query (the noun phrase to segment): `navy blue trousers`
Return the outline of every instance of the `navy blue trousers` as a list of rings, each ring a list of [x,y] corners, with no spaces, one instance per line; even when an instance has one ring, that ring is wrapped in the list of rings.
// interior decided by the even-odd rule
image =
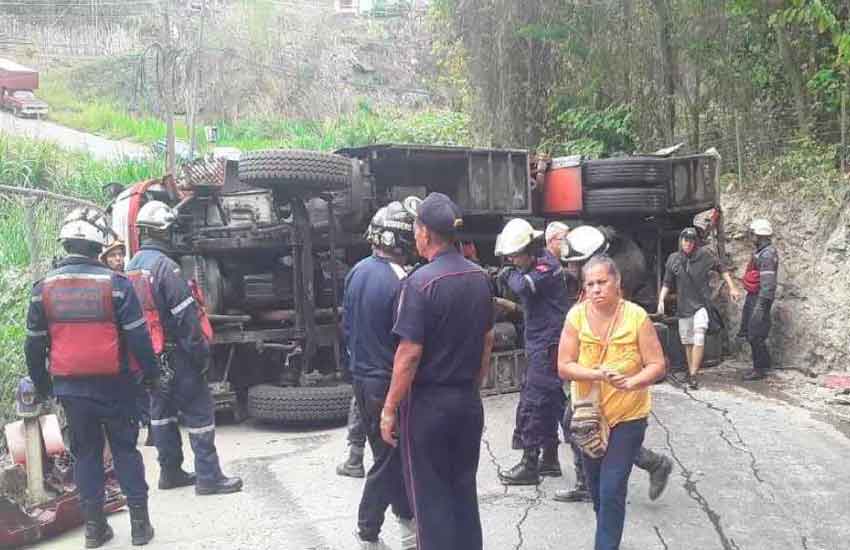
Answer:
[[[766,305],[763,314],[759,317],[751,315],[758,299],[758,295],[749,293],[748,292],[742,312],[741,328],[738,334],[746,337],[751,347],[752,353],[753,368],[758,371],[765,372],[771,368],[771,358],[767,344],[767,340],[771,326],[771,316],[772,300],[765,301]]]
[[[391,507],[396,516],[405,519],[412,519],[413,515],[406,491],[403,477],[400,450],[386,444],[380,436],[380,416],[389,387],[389,380],[355,378],[353,385],[361,420],[361,425],[369,442],[374,461],[366,477],[358,513],[358,528],[361,539],[368,541],[377,541],[382,526],[387,508]]]
[[[130,506],[147,505],[148,488],[145,479],[142,455],[136,447],[138,435],[138,421],[131,408],[119,401],[104,402],[87,398],[59,397],[69,423],[71,450],[74,460],[74,476],[84,506],[102,507],[104,502],[104,488],[105,478],[103,458],[105,442],[108,438],[118,482]]]
[[[347,441],[350,446],[365,447],[367,436],[357,401],[356,396],[352,396],[347,421],[348,430]]]
[[[511,446],[515,449],[536,449],[559,445],[558,427],[564,417],[566,402],[566,397],[555,370],[557,348],[544,352],[537,352],[529,355],[525,381],[522,385],[516,411],[516,419]]]
[[[602,458],[594,459],[582,454],[586,479],[592,496],[597,521],[594,550],[619,550],[624,527],[627,491],[630,474],[642,446],[647,425],[646,419],[619,423],[610,432],[607,452]]]
[[[483,543],[477,495],[477,473],[484,420],[483,407],[478,389],[471,383],[464,386],[414,386],[401,408],[400,438],[405,482],[416,521],[418,542],[418,550],[481,550]]]
[[[158,391],[152,394],[151,403],[151,424],[155,445],[158,451],[158,460],[162,468],[176,468],[181,466],[183,462],[182,441],[178,425],[178,414],[182,415],[183,422],[189,435],[189,439],[195,458],[195,472],[199,481],[213,483],[223,478],[215,443],[214,403],[205,378],[191,363],[185,356],[178,352],[171,352],[169,358],[170,364],[175,371],[175,378],[171,392],[167,396]]]

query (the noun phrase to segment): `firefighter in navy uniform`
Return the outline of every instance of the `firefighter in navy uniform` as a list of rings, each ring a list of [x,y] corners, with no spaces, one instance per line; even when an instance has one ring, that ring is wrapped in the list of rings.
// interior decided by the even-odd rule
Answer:
[[[495,255],[508,259],[511,264],[500,271],[499,278],[521,301],[525,317],[525,344],[528,366],[517,409],[513,447],[523,449],[523,457],[517,465],[499,476],[504,485],[533,485],[540,483],[540,476],[560,477],[562,474],[558,457],[558,425],[564,414],[566,398],[556,367],[558,343],[566,314],[574,302],[567,294],[567,287],[560,261],[541,245],[540,238],[544,233],[535,230],[526,220],[515,218],[506,224],[496,241]]]
[[[412,512],[405,489],[399,450],[386,444],[380,437],[380,415],[390,383],[397,340],[392,331],[399,292],[406,273],[403,267],[407,262],[413,249],[413,213],[399,202],[393,202],[378,211],[371,221],[367,237],[372,246],[373,254],[357,263],[350,271],[345,282],[343,324],[344,341],[349,354],[349,364],[360,418],[372,451],[374,462],[366,477],[358,512],[358,540],[360,548],[376,549],[385,548],[379,536],[387,507],[391,507],[399,522],[403,550],[416,549],[416,538]]]
[[[742,315],[740,332],[738,336],[747,339],[751,347],[752,353],[753,369],[744,374],[743,379],[749,381],[765,378],[771,366],[771,359],[767,343],[771,322],[771,309],[776,295],[779,260],[778,251],[771,241],[774,232],[768,219],[759,218],[752,221],[749,229],[755,249],[745,271],[743,283],[747,293]]]
[[[151,402],[151,423],[160,466],[159,488],[165,490],[194,484],[196,495],[206,495],[239,492],[243,481],[237,477],[227,477],[222,473],[215,444],[214,405],[205,374],[210,356],[210,334],[206,334],[200,307],[188,283],[181,277],[179,265],[169,257],[171,227],[176,218],[172,210],[162,202],[150,201],[140,209],[136,222],[140,232],[141,246],[127,266],[127,272],[140,299],[150,328],[155,351],[160,354],[160,362],[165,374],[158,390],[153,392]],[[195,457],[195,475],[183,471],[182,441],[178,426],[178,413],[182,415]]]
[[[455,246],[456,230],[462,223],[462,215],[458,206],[442,193],[431,193],[418,207],[414,230],[417,252],[429,262],[413,272],[403,281],[393,333],[400,339],[394,358],[392,379],[380,420],[382,438],[390,445],[397,445],[396,426],[399,430],[405,483],[415,515],[419,550],[481,550],[483,545],[476,484],[484,416],[479,388],[488,371],[493,341],[493,309],[489,278],[485,271],[464,257]],[[401,404],[400,423],[397,416]]]
[[[159,369],[139,302],[127,277],[109,270],[97,260],[110,232],[102,215],[93,209],[75,209],[66,219],[60,231],[60,242],[69,255],[33,287],[27,319],[26,357],[29,374],[39,394],[45,398],[52,391],[64,408],[69,425],[75,479],[80,491],[82,512],[85,520],[85,548],[98,548],[114,536],[104,514],[104,469],[103,458],[105,438],[109,441],[118,480],[129,506],[132,545],[145,545],[155,536],[148,515],[148,487],[145,481],[142,456],[137,449],[138,423],[136,405],[137,383],[154,386],[159,376]]]

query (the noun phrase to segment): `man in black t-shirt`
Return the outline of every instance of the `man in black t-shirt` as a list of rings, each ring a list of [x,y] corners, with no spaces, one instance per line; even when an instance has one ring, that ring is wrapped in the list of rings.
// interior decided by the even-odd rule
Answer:
[[[694,390],[698,388],[696,377],[704,357],[705,335],[709,325],[708,309],[710,292],[709,283],[710,271],[718,271],[728,286],[731,299],[736,301],[740,300],[740,292],[735,285],[726,267],[707,249],[699,247],[696,229],[689,226],[680,233],[680,250],[671,254],[667,260],[664,280],[659,296],[657,313],[663,316],[665,312],[665,300],[670,288],[675,286],[677,293],[676,315],[678,319],[680,340],[685,347],[688,366],[688,375],[687,382],[690,389]]]

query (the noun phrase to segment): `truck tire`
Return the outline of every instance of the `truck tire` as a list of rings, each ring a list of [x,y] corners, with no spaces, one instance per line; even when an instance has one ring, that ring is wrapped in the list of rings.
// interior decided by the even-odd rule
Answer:
[[[353,390],[350,384],[331,386],[284,387],[262,384],[248,388],[247,412],[250,417],[264,421],[297,424],[317,424],[344,423],[347,419]]]
[[[244,153],[239,162],[239,179],[248,185],[268,188],[278,191],[317,191],[340,190],[350,185],[352,170],[351,159],[339,155],[303,150],[263,150]]]
[[[585,190],[584,199],[584,210],[586,214],[594,216],[606,215],[627,216],[641,216],[663,214],[666,210],[668,199],[666,188],[605,188]]]
[[[672,176],[672,168],[670,159],[646,158],[634,158],[620,159],[613,159],[585,161],[582,186],[587,189],[618,187],[651,187],[668,184]]]

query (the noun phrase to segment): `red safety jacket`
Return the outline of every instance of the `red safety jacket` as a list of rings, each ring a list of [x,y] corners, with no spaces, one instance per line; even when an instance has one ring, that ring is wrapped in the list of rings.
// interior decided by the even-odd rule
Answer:
[[[747,265],[742,283],[746,291],[751,294],[758,294],[760,286],[760,271],[754,259],[751,259]]]
[[[196,279],[189,279],[188,284],[194,299],[197,305],[197,313],[202,335],[207,342],[207,343],[212,344],[214,337],[212,325],[206,312],[206,306],[204,294],[195,280]]]
[[[153,349],[156,355],[161,354],[165,348],[165,335],[162,321],[153,295],[152,276],[150,272],[146,270],[133,270],[126,273],[130,280],[137,297],[138,297],[150,336]],[[136,365],[135,359],[131,354],[130,361],[131,365]]]
[[[49,368],[51,375],[66,377],[111,376],[118,375],[120,371],[120,350],[118,329],[113,306],[113,290],[111,275],[75,273],[50,276],[43,281],[42,300],[47,321],[50,341]]]

